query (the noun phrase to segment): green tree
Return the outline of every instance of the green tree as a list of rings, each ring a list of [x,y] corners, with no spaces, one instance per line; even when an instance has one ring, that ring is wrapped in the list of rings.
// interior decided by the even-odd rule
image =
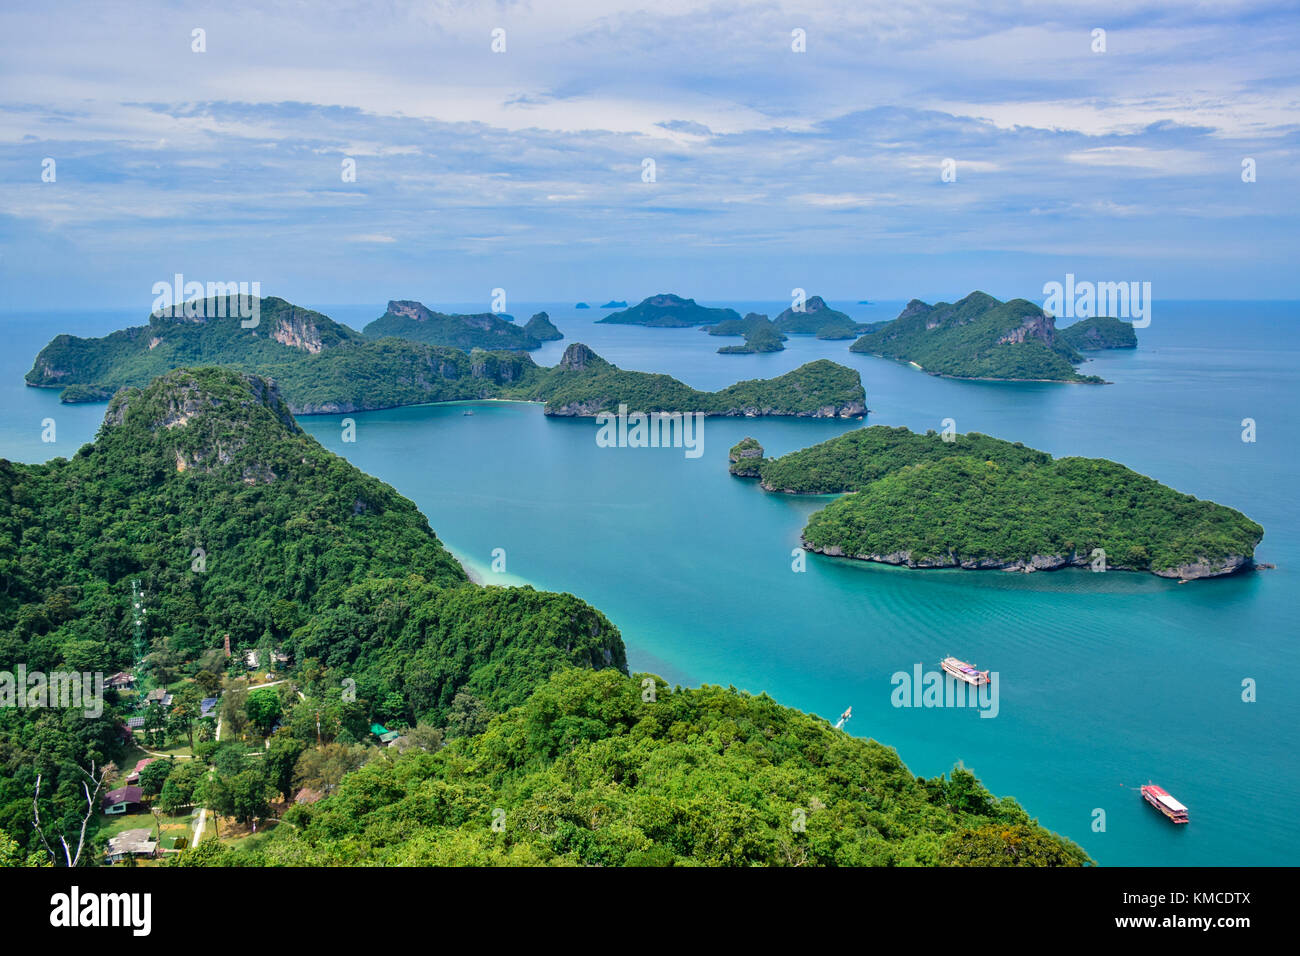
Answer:
[[[154,758],[140,771],[139,784],[144,795],[149,796],[157,796],[162,790],[175,765],[175,758]]]
[[[268,735],[281,713],[281,704],[278,696],[273,689],[254,690],[248,694],[245,706],[245,711],[249,721],[263,736]]]
[[[287,803],[292,801],[295,790],[294,779],[296,764],[307,746],[301,741],[280,731],[272,739],[270,745],[262,759],[268,780],[279,792]]]
[[[453,699],[448,716],[447,733],[449,737],[467,737],[479,734],[486,728],[490,715],[477,698],[465,691],[459,691]]]

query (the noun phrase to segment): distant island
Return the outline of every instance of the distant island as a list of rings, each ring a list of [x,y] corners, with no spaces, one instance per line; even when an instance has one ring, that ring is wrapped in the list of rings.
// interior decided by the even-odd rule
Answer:
[[[626,301],[612,300],[605,303],[600,308],[607,308],[622,309],[627,307],[628,303]]]
[[[711,308],[698,305],[695,300],[668,293],[648,297],[632,308],[613,313],[599,320],[600,324],[620,324],[670,328],[698,327],[741,318],[736,311],[728,308]]]
[[[1233,509],[1185,495],[1110,460],[1073,457],[1054,459],[1046,453],[976,433],[962,435],[916,434],[904,428],[870,426],[773,460],[762,458],[760,445],[751,438],[732,448],[731,474],[759,478],[765,490],[797,494],[847,493],[810,517],[802,536],[804,548],[815,552],[916,568],[1001,569],[1031,571],[1073,566],[1138,571],[1183,580],[1221,576],[1250,568],[1264,528]]]
[[[564,335],[558,330],[550,320],[548,313],[543,311],[533,315],[523,327],[524,332],[540,342],[551,341],[562,339]]]
[[[1086,330],[1064,337],[1056,330],[1053,318],[1036,305],[1022,298],[1003,302],[978,290],[955,303],[927,304],[913,298],[895,320],[872,323],[850,349],[910,363],[931,374],[957,378],[1017,381],[1046,381],[1103,384],[1101,377],[1080,375],[1073,367],[1084,359],[1071,340],[1086,334]],[[1107,348],[1105,335],[1098,333],[1095,348]]]
[[[820,339],[855,339],[868,325],[857,322],[844,313],[830,308],[820,296],[813,295],[806,300],[801,311],[796,311],[792,306],[780,314],[773,323],[779,332],[794,334],[814,334]]]
[[[716,336],[742,336],[746,339],[743,345],[724,346],[716,350],[720,354],[743,354],[784,351],[785,335],[779,331],[766,315],[750,312],[741,320],[728,319],[713,326],[705,327],[708,334]]]
[[[825,417],[856,417],[865,413],[865,397],[858,372],[825,360],[810,363],[778,379],[745,381],[714,393],[696,391],[669,376],[618,369],[578,342],[570,345],[556,368],[540,367],[521,351],[460,350],[391,336],[372,341],[320,314],[274,298],[261,299],[259,326],[241,329],[239,318],[179,319],[155,315],[148,326],[131,328],[94,340],[59,334],[40,352],[25,379],[29,386],[61,388],[63,402],[102,401],[123,387],[140,387],[172,369],[200,364],[217,364],[273,378],[294,414],[346,413],[424,403],[492,399],[544,402],[546,415],[593,415],[625,403],[635,411],[697,411],[712,415],[791,415]],[[535,331],[550,323],[539,314],[529,321]],[[216,301],[208,301],[202,314],[217,316]]]
[[[590,307],[586,302],[580,302],[575,305],[574,309],[589,309]]]
[[[390,336],[468,351],[474,348],[493,350],[531,350],[539,348],[542,340],[515,324],[511,316],[489,313],[467,314],[446,314],[430,310],[419,302],[408,300],[389,301],[384,315],[365,326],[362,334],[373,340]]]
[[[1114,349],[1129,349],[1137,347],[1137,338],[1132,324],[1112,317],[1094,317],[1081,320],[1069,326],[1057,330],[1057,340],[1079,351]]]
[[[787,416],[828,418],[854,418],[866,415],[865,395],[858,372],[824,359],[811,362],[777,378],[742,381],[716,392],[702,392],[666,375],[621,370],[578,342],[569,346],[558,365],[523,383],[503,390],[504,396],[545,402],[545,415],[591,417],[603,411],[615,411],[621,403],[639,412],[700,412],[710,416]]]

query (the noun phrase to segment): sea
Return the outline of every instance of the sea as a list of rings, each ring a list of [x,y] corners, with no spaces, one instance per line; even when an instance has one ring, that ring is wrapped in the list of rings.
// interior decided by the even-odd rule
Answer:
[[[508,303],[518,322],[544,309],[566,337],[531,354],[539,364],[554,365],[567,345],[581,341],[621,368],[666,373],[702,390],[782,374],[816,358],[830,359],[860,371],[870,409],[866,420],[706,419],[699,458],[680,448],[601,447],[594,420],[548,419],[535,404],[491,402],[304,417],[300,424],[322,444],[415,501],[446,545],[479,581],[571,592],[602,610],[623,634],[632,671],[656,673],[677,686],[728,685],[833,720],[852,707],[844,731],[894,747],[914,774],[928,777],[967,767],[997,796],[1012,796],[1045,826],[1080,843],[1100,865],[1291,865],[1300,846],[1300,693],[1288,682],[1300,674],[1300,522],[1296,477],[1300,453],[1300,302],[1157,301],[1136,350],[1095,353],[1081,369],[1113,383],[1104,386],[947,381],[901,363],[849,352],[849,343],[792,335],[781,353],[718,356],[723,340],[696,329],[658,329],[596,324],[612,310],[544,302]],[[779,496],[727,473],[728,449],[750,435],[772,456],[800,449],[869,423],[942,430],[949,418],[958,432],[977,431],[1050,452],[1112,459],[1186,493],[1237,508],[1265,527],[1256,558],[1277,568],[1185,585],[1144,574],[1078,569],[1032,573],[911,570],[798,553],[799,534],[809,515],[831,498]],[[0,352],[0,456],[29,463],[72,454],[97,431],[105,405],[61,406],[56,391],[26,388],[22,379],[40,348],[55,334],[97,335],[146,321],[142,309],[0,314],[9,347]],[[900,706],[899,676],[932,671],[950,654],[997,675],[996,707]],[[1189,807],[1190,825],[1173,826],[1139,797],[1146,782],[1158,783]],[[303,303],[357,329],[384,312],[384,304]],[[903,302],[829,302],[863,322],[893,318]],[[776,315],[788,302],[705,302]],[[437,303],[445,311],[484,311],[483,303]],[[343,442],[343,417],[355,419],[355,442]]]

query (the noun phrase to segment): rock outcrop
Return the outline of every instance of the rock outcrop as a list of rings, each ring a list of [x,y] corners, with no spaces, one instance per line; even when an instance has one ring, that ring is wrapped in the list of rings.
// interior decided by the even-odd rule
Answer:
[[[764,456],[764,451],[760,443],[752,437],[746,437],[730,449],[729,456],[729,473],[737,477],[759,477],[761,472],[761,466]]]

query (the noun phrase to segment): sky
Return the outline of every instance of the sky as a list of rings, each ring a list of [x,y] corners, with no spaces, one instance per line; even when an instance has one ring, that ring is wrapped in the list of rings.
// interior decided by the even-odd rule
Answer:
[[[679,0],[488,2],[52,3],[0,8],[0,310],[151,306],[157,281],[259,281],[262,293],[309,304],[419,299],[427,304],[488,302],[497,287],[517,301],[633,300],[668,291],[710,302],[789,299],[795,287],[836,300],[955,299],[972,290],[1042,300],[1044,283],[1065,279],[1152,282],[1152,298],[1299,299],[1300,19],[1295,3],[1007,2],[684,3]]]

